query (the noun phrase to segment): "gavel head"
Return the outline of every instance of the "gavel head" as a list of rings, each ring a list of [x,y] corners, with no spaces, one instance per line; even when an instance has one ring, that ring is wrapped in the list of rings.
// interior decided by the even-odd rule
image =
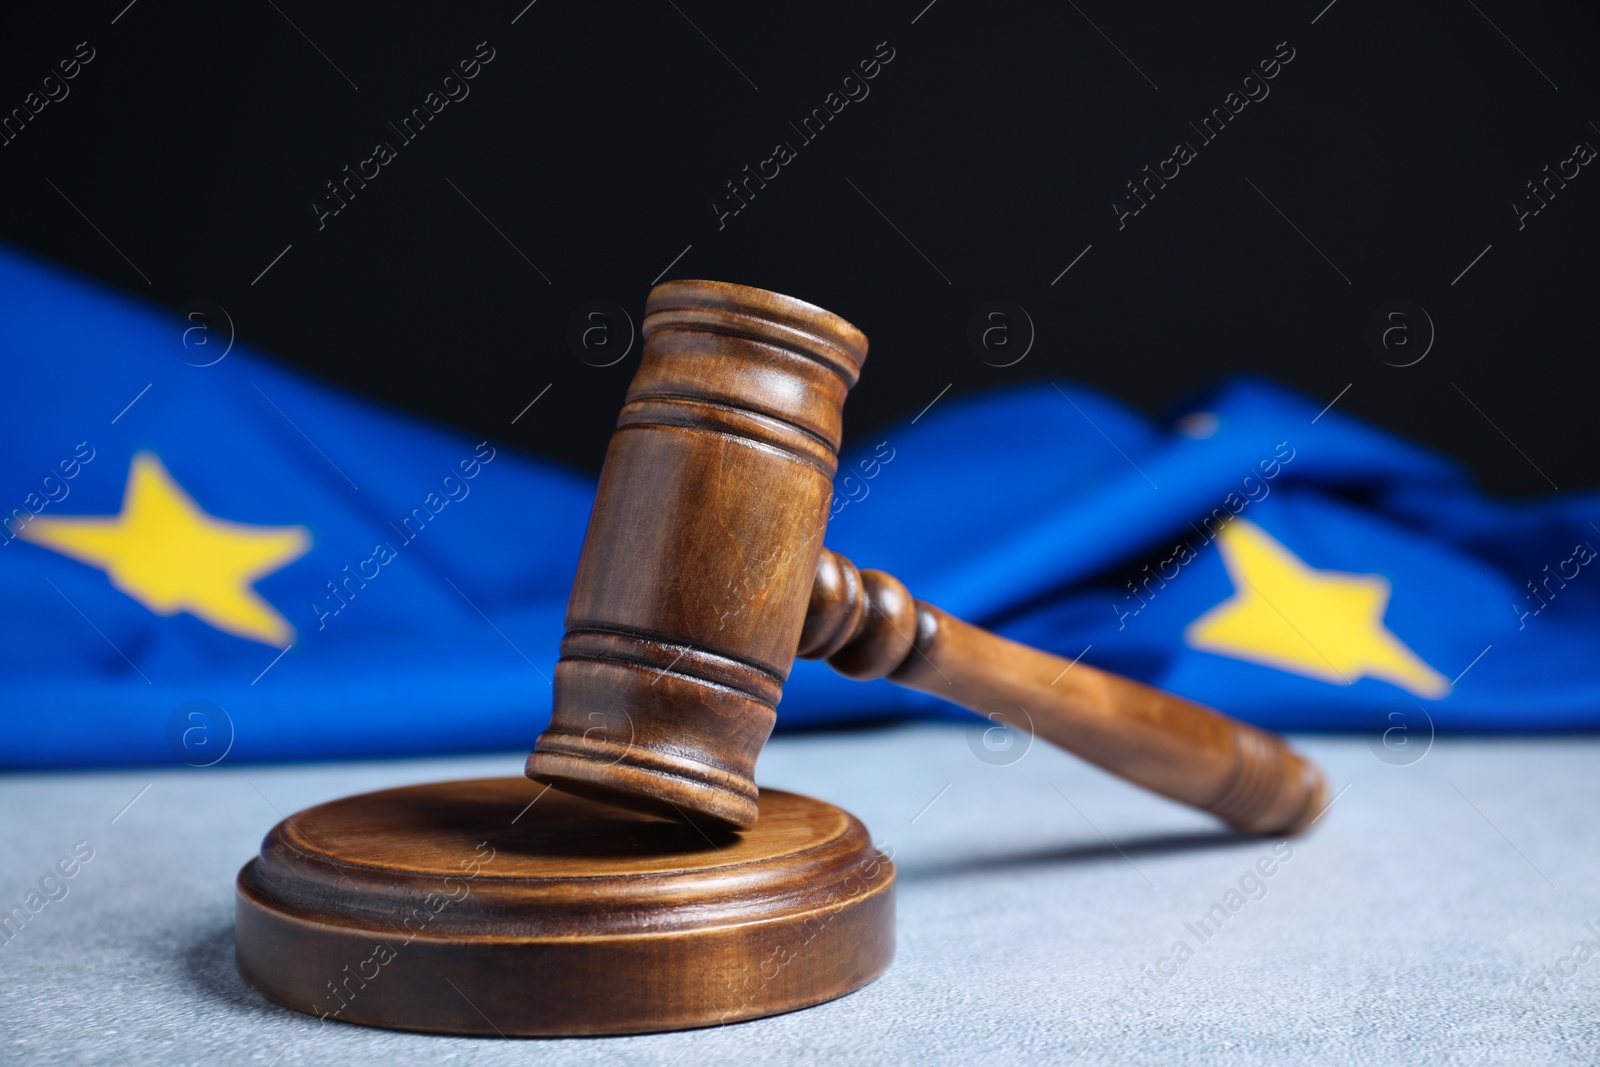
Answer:
[[[867,354],[866,336],[843,319],[802,301],[759,289],[704,281],[673,281],[654,287],[647,300],[642,354],[607,453],[571,597],[555,676],[552,718],[527,761],[526,775],[577,795],[742,829],[757,821],[754,764],[774,725],[783,685],[792,669],[822,548],[840,445],[843,404]]]

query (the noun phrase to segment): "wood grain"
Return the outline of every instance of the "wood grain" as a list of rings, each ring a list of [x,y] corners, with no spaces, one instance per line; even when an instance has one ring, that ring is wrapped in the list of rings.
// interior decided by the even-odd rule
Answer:
[[[631,1033],[711,1025],[788,1011],[846,994],[880,975],[893,957],[894,869],[853,816],[820,801],[771,789],[761,792],[759,826],[749,833],[637,814],[562,793],[519,777],[418,785],[345,798],[298,813],[276,826],[237,880],[237,961],[244,980],[279,1004],[333,1020],[412,1030],[493,1036]]]
[[[1146,788],[1212,813],[1240,830],[1264,834],[1295,833],[1305,828],[1328,804],[1323,774],[1277,736],[1155,688],[1016,643],[973,626],[913,597],[897,579],[878,571],[859,572],[848,559],[826,550],[820,562],[799,655],[823,659],[850,678],[885,678],[985,714],[993,714]]]
[[[755,762],[772,729],[781,690],[792,666],[826,524],[846,396],[866,356],[866,338],[849,323],[817,307],[770,292],[721,283],[682,280],[657,286],[647,300],[642,355],[608,450],[569,606],[554,687],[552,718],[527,761],[527,775],[574,793],[652,811],[693,813],[737,828],[752,825],[756,814]]]

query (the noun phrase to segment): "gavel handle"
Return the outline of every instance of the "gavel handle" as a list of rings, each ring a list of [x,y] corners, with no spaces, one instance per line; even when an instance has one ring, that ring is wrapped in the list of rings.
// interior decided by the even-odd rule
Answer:
[[[845,676],[863,680],[881,677],[979,712],[1014,716],[1020,708],[1037,735],[1136,784],[1211,813],[1239,830],[1261,834],[1293,834],[1306,828],[1326,807],[1326,782],[1320,770],[1291,749],[1282,738],[1163,691],[1019,644],[964,622],[925,602],[914,600],[902,582],[881,571],[860,571],[846,558],[824,548],[798,651],[802,658],[823,659]]]

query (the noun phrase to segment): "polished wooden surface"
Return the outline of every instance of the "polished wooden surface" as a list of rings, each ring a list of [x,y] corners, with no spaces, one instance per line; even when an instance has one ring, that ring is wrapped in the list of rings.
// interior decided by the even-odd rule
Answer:
[[[1282,738],[1163,691],[1016,643],[971,625],[913,597],[900,581],[880,571],[858,571],[850,560],[825,549],[807,616],[800,656],[823,659],[849,678],[885,678],[991,716],[1007,730],[1028,731],[1144,787],[1212,813],[1240,830],[1264,834],[1296,833],[1319,815],[1328,801],[1322,772],[1291,749]]]
[[[748,832],[633,813],[572,796],[517,777],[428,784],[349,797],[300,812],[276,826],[238,878],[236,939],[239,973],[274,1002],[327,1019],[402,1029],[492,1036],[632,1033],[712,1025],[789,1011],[844,995],[880,975],[893,957],[894,869],[853,816],[823,802],[775,790],[761,791],[759,826]]]
[[[609,449],[569,608],[550,724],[527,761],[527,775],[577,794],[651,811],[748,828],[758,816],[753,771],[797,652],[861,679],[885,677],[979,711],[1027,721],[1039,735],[1143,786],[1217,814],[1235,827],[1261,833],[1294,832],[1314,820],[1326,802],[1323,775],[1277,737],[1166,693],[990,635],[917,600],[889,574],[857,568],[822,548],[846,393],[858,376],[868,345],[860,330],[820,308],[769,292],[713,282],[683,281],[656,286],[648,299],[643,356]]]
[[[607,454],[569,606],[556,676],[552,718],[527,761],[527,774],[575,793],[666,813],[693,813],[735,827],[750,827],[756,818],[755,762],[772,729],[781,690],[792,666],[826,526],[845,398],[866,356],[866,338],[832,313],[778,294],[724,283],[685,281],[659,284],[647,298],[642,355]]]

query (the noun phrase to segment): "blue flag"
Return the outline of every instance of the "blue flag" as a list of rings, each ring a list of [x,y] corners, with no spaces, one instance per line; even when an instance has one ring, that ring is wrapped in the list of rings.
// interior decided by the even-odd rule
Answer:
[[[1,654],[6,767],[35,767],[352,757],[528,748],[547,719],[562,618],[594,490],[591,481],[551,464],[385,411],[235,348],[202,317],[187,338],[171,318],[9,252],[0,252],[7,387],[0,399],[0,580],[10,623]],[[890,570],[923,599],[1029,645],[1136,677],[1270,728],[1362,730],[1400,706],[1446,730],[1592,729],[1600,720],[1600,685],[1587,662],[1600,630],[1599,493],[1506,504],[1483,499],[1457,464],[1263,382],[1228,382],[1161,426],[1082,386],[1040,383],[938,405],[916,422],[881,431],[843,456],[828,542],[861,566]],[[818,663],[799,663],[786,688],[778,728],[887,717],[965,714],[920,693],[843,680]]]

